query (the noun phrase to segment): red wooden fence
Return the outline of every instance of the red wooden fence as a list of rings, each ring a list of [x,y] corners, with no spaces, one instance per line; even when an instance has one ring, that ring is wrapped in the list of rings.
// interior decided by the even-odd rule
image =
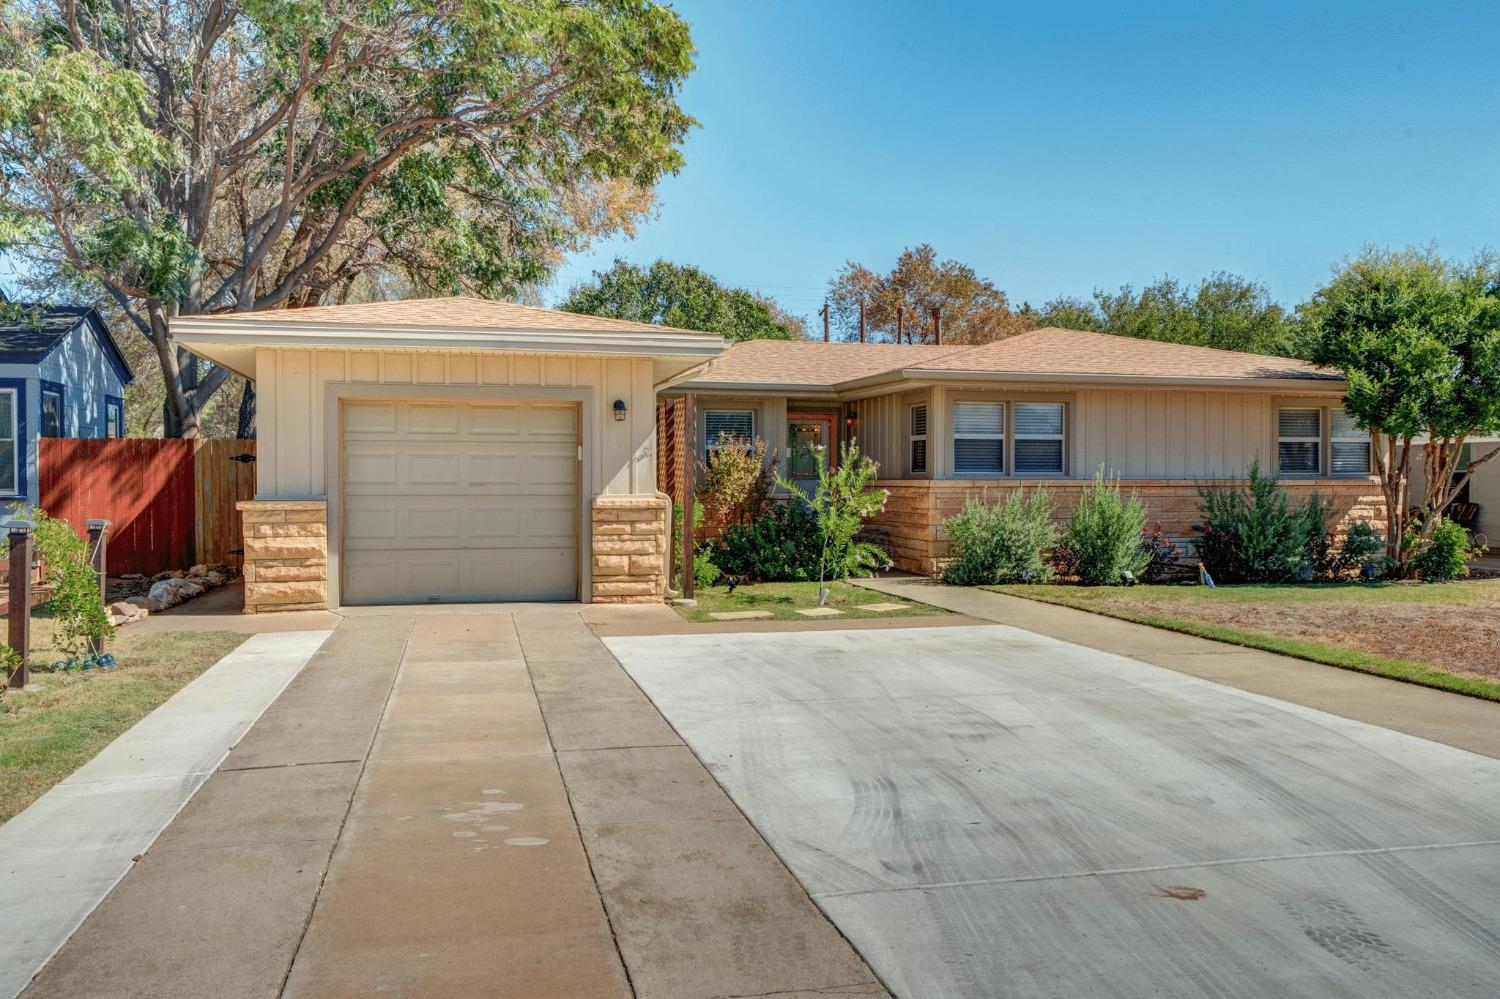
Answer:
[[[38,458],[40,507],[54,518],[68,520],[82,535],[86,518],[103,518],[111,521],[107,557],[108,570],[112,575],[135,572],[148,573],[190,566],[194,560],[195,512],[194,440],[41,438]]]

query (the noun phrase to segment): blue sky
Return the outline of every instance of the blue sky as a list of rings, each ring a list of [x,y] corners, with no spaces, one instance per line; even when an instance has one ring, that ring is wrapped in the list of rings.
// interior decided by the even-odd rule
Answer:
[[[547,295],[550,302],[618,255],[643,264],[660,257],[701,266],[727,283],[755,288],[809,317],[820,306],[827,281],[847,259],[887,268],[903,247],[926,241],[996,281],[1018,303],[1147,281],[1166,272],[1191,281],[1221,269],[1264,280],[1277,300],[1295,305],[1323,282],[1333,261],[1365,244],[1433,243],[1452,256],[1500,245],[1500,58],[1500,3],[1056,4],[683,0],[674,6],[692,23],[700,67],[684,87],[683,104],[702,123],[685,146],[686,167],[659,188],[659,214],[633,241],[613,240],[568,261]]]

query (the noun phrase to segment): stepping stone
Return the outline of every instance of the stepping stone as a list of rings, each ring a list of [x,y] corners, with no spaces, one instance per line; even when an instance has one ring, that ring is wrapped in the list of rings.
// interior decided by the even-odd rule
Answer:
[[[797,614],[808,617],[824,617],[839,616],[843,614],[843,611],[833,608],[827,607],[816,607],[812,608],[795,610]]]
[[[884,613],[907,609],[911,606],[909,604],[888,602],[880,602],[871,604],[857,605],[858,609],[874,612]]]
[[[716,612],[712,612],[708,615],[711,619],[725,621],[760,619],[773,617],[773,613],[766,611],[755,611]]]

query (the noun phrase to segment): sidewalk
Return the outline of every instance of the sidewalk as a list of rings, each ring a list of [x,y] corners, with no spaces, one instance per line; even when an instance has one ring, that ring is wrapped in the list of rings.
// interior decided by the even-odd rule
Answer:
[[[1022,628],[1047,636],[1121,655],[1252,692],[1359,720],[1500,759],[1500,704],[1312,662],[1194,637],[1065,607],[974,588],[951,586],[913,575],[852,581],[868,589],[900,598],[923,601],[975,618]]]

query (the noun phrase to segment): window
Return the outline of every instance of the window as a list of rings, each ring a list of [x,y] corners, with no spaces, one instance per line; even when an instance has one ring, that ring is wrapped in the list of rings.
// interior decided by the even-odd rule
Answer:
[[[928,445],[927,428],[928,411],[926,404],[910,407],[910,432],[911,436],[909,470],[912,474],[927,474],[927,449]]]
[[[64,437],[63,418],[63,392],[60,386],[51,386],[44,383],[41,389],[41,407],[42,435],[48,437]]]
[[[1015,403],[1014,408],[1014,447],[1013,468],[1016,475],[1061,475],[1064,471],[1064,406],[1060,403]]]
[[[1334,410],[1330,412],[1331,420],[1330,467],[1332,475],[1369,475],[1372,466],[1370,437],[1367,432],[1359,429],[1351,416],[1341,410]]]
[[[1321,471],[1321,410],[1316,408],[1304,409],[1282,409],[1278,411],[1278,452],[1279,472],[1283,475],[1318,475]]]
[[[704,418],[705,434],[705,460],[711,459],[714,451],[723,446],[722,442],[727,438],[734,438],[750,442],[754,437],[754,410],[705,410]]]
[[[961,402],[955,402],[953,431],[954,441],[954,473],[961,476],[990,476],[1003,475],[1005,470],[1005,404],[996,402]]]
[[[123,404],[119,399],[107,398],[105,402],[105,437],[113,439],[124,437],[123,414]]]
[[[15,389],[0,389],[0,494],[14,495],[20,492],[18,481],[18,395]]]

